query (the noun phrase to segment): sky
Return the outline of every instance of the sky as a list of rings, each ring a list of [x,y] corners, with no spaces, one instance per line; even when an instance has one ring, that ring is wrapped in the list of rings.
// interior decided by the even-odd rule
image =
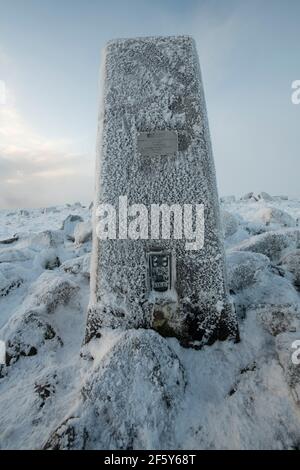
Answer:
[[[99,75],[102,48],[109,39],[123,37],[187,34],[192,35],[196,41],[203,78],[220,195],[241,195],[250,191],[265,191],[273,195],[286,194],[292,197],[300,197],[299,177],[300,173],[299,141],[300,105],[292,104],[292,82],[300,79],[300,0],[57,0],[0,0],[0,208],[41,207],[80,201],[87,204],[93,199],[96,131],[100,82]]]

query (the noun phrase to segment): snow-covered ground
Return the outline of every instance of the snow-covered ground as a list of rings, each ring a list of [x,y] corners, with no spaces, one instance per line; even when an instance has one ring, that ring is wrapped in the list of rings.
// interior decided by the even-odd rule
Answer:
[[[89,265],[91,246],[90,210],[78,204],[42,209],[0,211],[0,338],[6,342],[7,351],[6,366],[0,366],[0,448],[112,448],[243,449],[300,449],[300,366],[292,363],[293,343],[300,338],[300,200],[269,199],[266,195],[259,197],[249,195],[248,199],[236,201],[228,197],[221,204],[227,259],[229,288],[238,314],[241,339],[240,343],[218,342],[199,351],[182,348],[176,339],[164,339],[154,332],[142,330],[125,332],[107,331],[86,350],[82,347],[89,293]]]

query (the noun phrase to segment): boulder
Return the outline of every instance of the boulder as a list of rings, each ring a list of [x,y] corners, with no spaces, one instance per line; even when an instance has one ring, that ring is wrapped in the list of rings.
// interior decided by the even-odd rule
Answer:
[[[267,193],[265,192],[261,192],[256,196],[258,200],[271,201],[274,199]]]
[[[0,245],[3,244],[1,245],[6,245],[14,243],[18,241],[19,239],[19,237],[17,236],[13,236],[13,237],[2,239],[0,241]]]
[[[178,410],[183,397],[186,384],[184,370],[178,358],[168,345],[167,341],[154,331],[141,329],[122,332],[108,352],[104,344],[104,354],[99,358],[95,357],[94,364],[83,386],[81,402],[70,412],[69,416],[51,435],[45,445],[46,449],[160,449],[162,442],[171,442],[171,424]],[[106,341],[103,336],[99,341]]]
[[[264,255],[256,253],[239,251],[231,251],[226,255],[227,263],[227,268],[228,284],[230,289],[235,292],[242,289],[246,288],[255,283],[258,273],[269,268],[270,268],[270,261],[268,257]]]
[[[35,401],[39,409],[44,408],[47,404],[50,408],[55,402],[55,397],[58,387],[60,383],[64,378],[64,371],[61,371],[61,369],[53,367],[42,371],[36,379],[34,385],[34,394],[36,397]]]
[[[55,248],[63,243],[63,235],[60,230],[45,230],[47,231],[40,232],[32,235],[30,234],[27,238],[27,246],[32,249],[36,251],[37,250]],[[24,242],[25,245],[25,239]]]
[[[250,192],[248,193],[247,193],[243,196],[240,198],[240,200],[245,201],[257,201],[257,199],[255,195],[254,196],[254,192]]]
[[[34,260],[34,267],[38,269],[39,271],[42,269],[53,270],[57,268],[61,265],[61,263],[59,255],[59,251],[55,249],[43,249],[37,253]]]
[[[11,263],[0,263],[0,298],[6,296],[13,290],[21,286],[24,281],[23,270],[17,268],[18,267]]]
[[[22,208],[19,212],[20,215],[24,217],[29,217],[30,214],[28,210],[23,209]]]
[[[238,228],[238,223],[236,217],[231,213],[225,210],[221,210],[221,221],[224,237],[227,238],[231,236],[237,232]]]
[[[5,327],[3,337],[6,344],[6,365],[9,366],[16,362],[21,356],[35,356],[40,348],[47,342],[51,342],[51,348],[55,348],[62,345],[62,341],[51,323],[45,319],[37,309],[33,310],[29,309],[24,313],[13,316]]]
[[[66,261],[61,265],[61,269],[65,272],[70,273],[77,275],[77,274],[81,274],[88,279],[90,278],[90,270],[91,256],[89,252],[88,254],[72,259]]]
[[[58,256],[54,255],[53,257],[48,258],[45,264],[45,269],[49,270],[53,270],[59,267],[61,263],[60,260]]]
[[[28,296],[22,304],[20,308],[11,318],[5,326],[3,330],[3,337],[6,342],[7,348],[7,366],[18,360],[20,356],[32,356],[37,354],[40,347],[48,340],[55,340],[52,346],[62,345],[62,341],[56,332],[51,319],[47,315],[53,313],[61,305],[67,305],[73,298],[79,289],[77,285],[64,277],[56,275],[51,272],[44,272],[31,287]]]
[[[294,332],[299,328],[300,324],[300,320],[299,311],[296,305],[274,305],[264,306],[260,308],[256,309],[256,316],[258,320],[263,326],[272,336],[276,336],[279,334],[287,332]]]
[[[278,263],[283,256],[288,252],[294,249],[298,249],[300,246],[300,230],[296,228],[294,229],[284,229],[276,231],[271,231],[258,235],[254,236],[249,239],[242,242],[234,247],[234,251],[249,251],[263,254],[269,257],[274,262]]]
[[[74,235],[75,243],[78,245],[85,243],[93,238],[92,237],[92,225],[90,221],[86,221],[88,222],[81,222],[77,224],[75,228]]]
[[[42,306],[46,313],[53,313],[59,305],[67,305],[73,298],[79,290],[79,286],[65,277],[50,271],[42,274],[35,283],[31,286],[29,298],[28,299],[28,303],[31,307]]]
[[[62,227],[62,229],[67,239],[74,242],[75,238],[74,237],[74,232],[75,228],[78,223],[83,222],[83,218],[81,216],[77,215],[70,214],[64,221]]]
[[[279,265],[284,269],[290,273],[291,275],[296,288],[300,291],[300,249],[298,249],[290,252],[281,258]]]
[[[255,216],[256,220],[268,226],[273,225],[277,225],[281,227],[296,227],[296,221],[286,212],[280,209],[273,207],[265,207],[258,210]]]

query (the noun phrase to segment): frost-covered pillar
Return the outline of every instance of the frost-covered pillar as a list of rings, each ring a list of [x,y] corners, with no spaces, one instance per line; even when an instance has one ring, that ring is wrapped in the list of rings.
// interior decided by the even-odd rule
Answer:
[[[227,293],[224,257],[215,174],[204,95],[195,43],[189,36],[113,40],[107,44],[103,61],[103,94],[100,105],[93,246],[91,281],[91,295],[87,322],[86,341],[101,336],[101,328],[152,328],[166,336],[176,336],[186,345],[199,345],[237,335],[237,324]]]

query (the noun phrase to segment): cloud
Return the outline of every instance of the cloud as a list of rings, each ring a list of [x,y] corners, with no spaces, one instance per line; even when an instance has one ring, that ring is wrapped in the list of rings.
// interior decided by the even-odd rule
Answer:
[[[90,159],[88,155],[79,154],[74,151],[74,144],[71,140],[63,139],[49,139],[41,135],[31,127],[21,114],[16,105],[13,94],[8,89],[6,104],[0,107],[0,206],[4,207],[37,206],[63,203],[74,200],[86,200],[91,195],[87,189],[91,187],[92,180]]]

